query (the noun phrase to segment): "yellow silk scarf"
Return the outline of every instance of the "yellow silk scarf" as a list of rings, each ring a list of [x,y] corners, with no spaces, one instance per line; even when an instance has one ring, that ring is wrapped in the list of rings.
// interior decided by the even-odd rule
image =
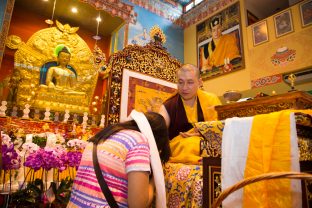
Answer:
[[[214,106],[221,105],[221,103],[218,97],[215,95],[208,92],[206,92],[202,90],[198,90],[197,93],[198,98],[201,106],[205,121],[209,121],[218,120],[218,117],[217,112],[214,108]]]
[[[284,111],[276,112],[268,114],[260,115],[255,116],[253,122],[251,131],[249,148],[244,176],[246,178],[269,172],[284,172],[291,171],[291,161],[290,130],[290,112],[297,112],[294,110],[286,110]],[[243,206],[248,208],[253,207],[270,208],[268,207],[283,208],[292,207],[292,200],[290,180],[284,179],[280,179],[276,180],[269,180],[255,183],[244,188]],[[299,112],[310,113],[312,111],[305,111],[303,110]]]

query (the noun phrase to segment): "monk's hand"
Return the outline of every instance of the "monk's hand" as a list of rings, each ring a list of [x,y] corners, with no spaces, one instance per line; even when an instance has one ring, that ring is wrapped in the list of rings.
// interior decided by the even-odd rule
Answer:
[[[198,132],[180,132],[180,135],[184,138],[190,137],[193,136],[200,136],[200,133]]]

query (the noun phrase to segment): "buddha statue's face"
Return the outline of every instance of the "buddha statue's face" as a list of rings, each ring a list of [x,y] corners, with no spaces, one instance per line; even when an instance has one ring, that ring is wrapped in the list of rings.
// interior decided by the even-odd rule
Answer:
[[[58,61],[60,66],[65,66],[69,63],[71,55],[71,54],[64,52],[60,52],[58,56]]]

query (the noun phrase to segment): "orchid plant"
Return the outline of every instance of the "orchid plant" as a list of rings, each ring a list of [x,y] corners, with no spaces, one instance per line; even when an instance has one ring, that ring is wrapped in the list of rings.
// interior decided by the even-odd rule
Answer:
[[[24,168],[24,181],[19,190],[13,193],[11,199],[12,204],[19,205],[19,207],[28,206],[32,206],[36,207],[39,204],[53,204],[57,207],[62,207],[67,204],[70,195],[70,191],[74,175],[74,171],[71,171],[72,168],[77,169],[80,163],[82,157],[82,153],[87,143],[88,142],[77,139],[68,140],[67,144],[63,143],[63,144],[58,143],[51,146],[44,146],[44,144],[48,144],[46,138],[35,137],[32,142],[27,142],[20,146],[20,151],[14,148],[13,142],[9,136],[5,134],[2,134],[2,149],[3,171],[9,171],[15,169],[20,169],[19,171]],[[48,188],[47,184],[48,172],[52,170],[57,174],[57,178]],[[68,169],[69,176],[59,182],[59,174]],[[41,178],[35,178],[35,173],[38,171],[42,171]],[[21,168],[21,161],[24,161],[24,167]],[[25,168],[29,169],[27,173]],[[6,184],[4,180],[2,184]],[[30,177],[27,176],[31,173]],[[25,187],[24,184],[28,184]]]

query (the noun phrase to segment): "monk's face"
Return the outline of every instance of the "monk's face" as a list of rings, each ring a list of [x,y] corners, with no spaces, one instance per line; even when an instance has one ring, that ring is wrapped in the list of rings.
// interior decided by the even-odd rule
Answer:
[[[217,25],[213,27],[212,26],[211,32],[212,30],[212,37],[213,39],[217,39],[221,37],[221,31],[222,33],[221,29],[221,25],[219,24]]]
[[[69,63],[71,55],[68,53],[64,52],[60,52],[58,56],[58,59],[59,65],[64,66],[65,66]]]
[[[177,74],[178,80],[177,89],[178,87],[178,92],[180,95],[185,101],[194,99],[197,95],[197,91],[202,83],[201,84],[201,79],[198,78],[198,76],[195,71],[190,69],[191,70],[180,70]]]

